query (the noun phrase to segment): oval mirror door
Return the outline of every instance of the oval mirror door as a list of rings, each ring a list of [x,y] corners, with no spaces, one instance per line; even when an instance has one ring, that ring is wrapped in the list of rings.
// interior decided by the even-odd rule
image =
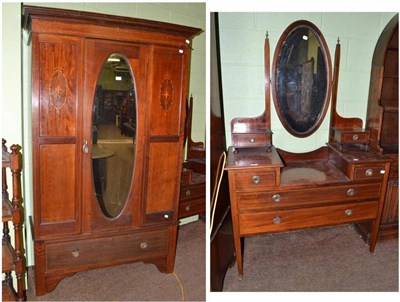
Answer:
[[[92,147],[91,154],[95,195],[100,209],[107,218],[115,218],[121,213],[127,201],[133,175],[135,156],[136,126],[136,101],[135,84],[128,61],[122,56],[118,54],[111,54],[104,63],[97,80],[92,116]]]
[[[279,119],[288,132],[297,137],[306,137],[316,131],[322,122],[327,110],[329,104],[331,85],[331,64],[329,51],[322,35],[315,25],[307,21],[298,21],[291,24],[285,31],[278,42],[274,56],[272,72],[273,72],[272,85],[272,90],[274,103]]]

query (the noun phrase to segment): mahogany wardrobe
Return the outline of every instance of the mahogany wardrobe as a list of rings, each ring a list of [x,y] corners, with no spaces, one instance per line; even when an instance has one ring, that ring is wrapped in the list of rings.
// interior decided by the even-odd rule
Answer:
[[[32,49],[32,112],[34,211],[34,239],[36,294],[43,295],[53,290],[60,280],[79,271],[125,263],[141,261],[155,264],[161,272],[171,273],[174,269],[178,222],[179,185],[183,159],[184,128],[191,44],[192,37],[201,31],[196,28],[132,18],[58,9],[24,6],[24,29],[30,32]]]

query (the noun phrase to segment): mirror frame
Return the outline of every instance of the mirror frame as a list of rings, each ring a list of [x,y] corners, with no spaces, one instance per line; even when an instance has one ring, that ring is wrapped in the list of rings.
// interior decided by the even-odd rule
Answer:
[[[290,24],[282,34],[277,44],[273,58],[271,82],[272,86],[272,93],[275,109],[280,121],[286,130],[295,137],[308,137],[318,129],[325,117],[329,104],[332,86],[332,66],[330,53],[326,42],[320,30],[311,22],[304,20],[299,20]],[[319,117],[314,125],[308,130],[304,132],[298,132],[289,125],[281,109],[277,92],[277,65],[282,48],[288,36],[295,30],[301,27],[306,27],[315,35],[321,47],[327,68],[327,76],[326,74],[327,86],[326,93],[324,99],[324,104]]]

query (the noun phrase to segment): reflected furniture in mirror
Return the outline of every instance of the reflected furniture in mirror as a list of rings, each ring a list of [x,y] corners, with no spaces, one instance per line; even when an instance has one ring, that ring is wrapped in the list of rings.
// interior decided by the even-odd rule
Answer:
[[[272,135],[270,129],[269,93],[271,88],[277,114],[286,130],[294,136],[303,138],[312,134],[321,124],[327,111],[332,90],[337,91],[339,60],[340,52],[335,54],[335,74],[332,88],[332,69],[329,50],[323,36],[315,25],[307,21],[297,21],[288,26],[278,41],[273,60],[272,75],[270,79],[269,62],[269,38],[265,38],[265,88],[266,112],[263,116],[265,121],[259,126],[269,131],[263,131],[254,139],[248,139],[249,131],[235,132],[240,120],[244,121],[242,129],[250,129],[262,119],[258,118],[237,118],[232,121],[231,126],[233,147],[229,148],[226,167],[229,177],[230,199],[238,275],[243,276],[242,239],[248,236],[367,221],[371,222],[371,237],[369,243],[369,251],[373,252],[376,244],[382,212],[391,159],[370,148],[366,148],[364,142],[339,143],[331,139],[331,134],[327,135],[328,143],[316,150],[304,153],[293,153],[275,147],[272,143]],[[332,105],[332,113],[337,119],[331,119],[331,129],[339,128],[336,107]],[[341,118],[342,125],[350,125],[358,119],[348,118]],[[236,141],[246,142],[240,146]],[[264,144],[253,144],[258,141]]]
[[[43,295],[53,290],[62,279],[79,271],[138,261],[155,264],[161,272],[173,273],[175,261],[180,183],[183,158],[184,130],[191,38],[201,31],[195,28],[147,20],[58,9],[24,6],[24,28],[30,32],[32,47],[33,169],[34,203],[34,240],[36,295]]]
[[[203,142],[194,142],[192,139],[193,96],[190,96],[187,109],[186,128],[186,159],[183,164],[181,180],[181,187],[179,205],[179,219],[195,215],[200,215],[204,219],[205,209],[205,193],[206,187],[205,178],[206,180],[205,171],[205,147]]]
[[[193,96],[191,95],[188,103],[187,114],[186,128],[187,144],[186,158],[188,161],[199,160],[201,164],[202,160],[199,159],[205,159],[206,156],[205,151],[205,144],[202,142],[197,142],[193,141],[192,136],[193,119],[193,115],[194,105]]]
[[[2,301],[25,301],[26,297],[24,287],[24,281],[26,269],[25,266],[25,253],[23,241],[23,231],[24,233],[23,222],[24,212],[22,203],[21,186],[22,156],[20,152],[21,148],[19,145],[12,145],[9,152],[6,146],[6,141],[2,138],[2,220],[3,224],[2,249],[2,272],[4,276],[2,283]],[[10,197],[7,181],[7,177],[11,175],[11,190],[12,194]],[[12,241],[10,234],[10,227],[12,227],[14,233]],[[16,286],[13,285],[13,278],[12,274],[15,274]]]
[[[366,117],[366,129],[371,132],[370,147],[375,151],[390,157],[393,161],[390,168],[388,184],[379,234],[379,238],[398,238],[398,132],[398,106],[399,102],[398,73],[398,14],[391,19],[382,32],[379,38],[374,51],[372,62],[370,83],[367,112]],[[357,224],[357,228],[367,242],[371,239],[371,225],[368,221],[363,223]]]

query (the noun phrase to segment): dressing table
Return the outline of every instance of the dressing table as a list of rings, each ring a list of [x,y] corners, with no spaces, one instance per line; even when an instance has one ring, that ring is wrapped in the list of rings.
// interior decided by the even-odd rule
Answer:
[[[389,172],[391,159],[367,147],[370,133],[362,128],[362,121],[357,118],[345,118],[336,113],[337,88],[340,60],[340,45],[339,40],[336,47],[333,78],[329,51],[323,36],[315,25],[307,21],[297,21],[288,26],[279,40],[273,57],[272,76],[270,75],[269,48],[268,35],[265,41],[265,111],[260,116],[253,118],[236,118],[231,121],[232,144],[228,152],[226,167],[228,174],[235,249],[238,272],[243,277],[243,254],[242,238],[249,236],[299,230],[309,228],[368,221],[372,223],[371,238],[369,242],[369,251],[373,253],[376,243]],[[279,119],[287,131],[297,137],[307,137],[316,131],[326,115],[330,99],[332,98],[329,139],[327,144],[316,150],[305,153],[291,153],[273,146],[270,116],[270,89],[272,89],[273,100]]]

